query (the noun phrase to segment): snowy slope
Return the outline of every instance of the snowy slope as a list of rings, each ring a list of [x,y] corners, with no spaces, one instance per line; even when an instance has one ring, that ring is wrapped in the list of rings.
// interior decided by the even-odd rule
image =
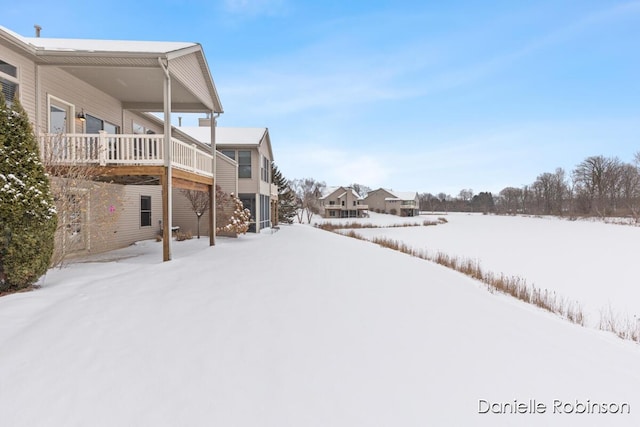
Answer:
[[[589,323],[593,325],[599,323],[601,310],[608,314],[609,308],[622,317],[640,319],[640,287],[638,283],[637,267],[639,260],[640,227],[634,227],[593,222],[579,221],[574,222],[550,217],[541,218],[454,214],[445,215],[448,223],[442,226],[362,230],[361,234],[368,237],[383,236],[403,241],[413,247],[426,249],[431,252],[442,251],[449,254],[479,260],[484,268],[494,272],[520,276],[537,287],[552,290],[571,300],[577,300],[582,304]],[[391,215],[372,214],[372,218],[362,221],[385,223]],[[435,220],[433,216],[425,215],[418,218]]]
[[[469,278],[422,260],[306,226],[284,226],[278,233],[219,240],[217,247],[209,248],[205,240],[175,243],[173,262],[159,263],[161,244],[149,241],[128,250],[128,255],[145,254],[115,261],[78,264],[49,272],[43,287],[33,292],[0,297],[0,425],[17,426],[507,426],[625,426],[640,425],[640,347],[604,333],[576,326],[509,298],[491,294]],[[627,403],[631,414],[551,414],[553,399]],[[479,399],[494,402],[535,399],[548,406],[545,414],[479,414]]]

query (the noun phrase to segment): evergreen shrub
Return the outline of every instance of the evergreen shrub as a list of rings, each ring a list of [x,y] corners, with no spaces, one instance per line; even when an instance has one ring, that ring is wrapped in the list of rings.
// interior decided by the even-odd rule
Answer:
[[[0,93],[0,292],[18,290],[34,284],[48,269],[53,251],[54,237],[57,221],[55,206],[50,191],[49,181],[39,156],[38,145],[27,115],[18,100],[14,100],[11,106],[6,105],[4,98]]]

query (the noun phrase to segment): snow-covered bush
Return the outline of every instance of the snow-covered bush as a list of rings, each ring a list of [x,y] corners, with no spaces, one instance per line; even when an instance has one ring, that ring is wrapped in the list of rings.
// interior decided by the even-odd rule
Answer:
[[[248,231],[251,220],[251,212],[245,208],[239,198],[232,193],[228,194],[221,190],[220,186],[216,186],[216,221],[217,225],[216,234],[230,235],[234,236],[240,234],[244,234]]]

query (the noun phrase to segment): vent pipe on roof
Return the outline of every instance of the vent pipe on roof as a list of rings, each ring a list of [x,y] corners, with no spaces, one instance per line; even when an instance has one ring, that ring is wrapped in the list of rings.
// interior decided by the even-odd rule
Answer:
[[[36,24],[35,26],[34,24],[35,32],[35,37],[39,38],[41,34],[42,27],[41,26]]]
[[[182,118],[180,115],[178,118],[178,126],[181,127],[182,125]]]

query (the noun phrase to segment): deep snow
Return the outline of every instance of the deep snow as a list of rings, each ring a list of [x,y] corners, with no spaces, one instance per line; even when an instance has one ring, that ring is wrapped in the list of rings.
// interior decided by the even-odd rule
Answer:
[[[99,258],[99,262],[79,263],[49,272],[42,287],[37,291],[0,297],[0,424],[10,426],[471,426],[529,425],[536,426],[640,426],[640,346],[601,332],[576,325],[505,296],[492,294],[475,281],[436,265],[367,243],[297,224],[273,234],[246,235],[236,239],[219,239],[216,247],[208,248],[206,239],[178,242],[173,247],[174,261],[160,263],[161,244],[150,241]],[[552,414],[553,399],[629,404],[631,414]],[[534,399],[547,405],[546,414],[478,414],[481,399],[496,402]]]
[[[531,285],[556,292],[567,300],[581,303],[589,325],[598,325],[602,313],[607,317],[611,311],[621,322],[627,319],[640,323],[640,290],[637,267],[640,260],[640,227],[585,221],[570,221],[553,217],[497,216],[491,215],[453,213],[445,215],[422,215],[414,219],[402,218],[401,221],[412,223],[444,217],[449,222],[440,226],[372,229],[357,230],[364,237],[382,236],[401,241],[415,248],[424,249],[432,253],[441,251],[451,255],[478,260],[483,268],[490,271],[523,277]],[[358,221],[386,225],[394,216],[372,213],[370,218],[365,218]]]

